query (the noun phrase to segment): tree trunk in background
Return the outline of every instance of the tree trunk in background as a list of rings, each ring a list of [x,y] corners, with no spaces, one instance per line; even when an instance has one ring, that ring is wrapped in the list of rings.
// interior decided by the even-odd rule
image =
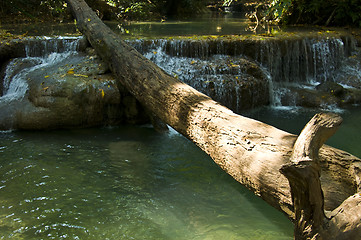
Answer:
[[[182,82],[170,76],[149,60],[144,57],[134,49],[126,44],[99,19],[83,0],[67,0],[77,20],[78,27],[105,62],[107,62],[120,84],[125,86],[147,109],[197,145],[204,151],[224,170],[240,183],[247,187],[274,207],[282,211],[292,220],[296,220],[294,210],[289,181],[280,171],[282,166],[289,163],[295,141],[296,136],[255,120],[238,115]],[[343,236],[360,233],[360,222],[361,194],[350,196],[360,190],[361,166],[361,160],[341,150],[325,146],[320,149],[319,160],[322,170],[321,182],[324,194],[326,210],[332,210],[342,203],[340,207],[331,213],[333,218],[324,220],[323,228],[317,228],[316,236],[327,236],[322,239],[351,239]],[[355,225],[350,226],[348,216],[353,216]],[[312,206],[301,206],[312,210]]]

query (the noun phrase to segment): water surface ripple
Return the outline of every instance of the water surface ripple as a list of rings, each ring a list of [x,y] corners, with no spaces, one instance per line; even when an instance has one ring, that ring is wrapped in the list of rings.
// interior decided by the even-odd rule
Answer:
[[[0,239],[164,239],[292,239],[293,231],[292,224],[281,214],[253,195],[216,166],[210,158],[182,136],[175,133],[161,135],[146,127],[121,127],[113,128],[43,132],[4,132],[0,134]]]

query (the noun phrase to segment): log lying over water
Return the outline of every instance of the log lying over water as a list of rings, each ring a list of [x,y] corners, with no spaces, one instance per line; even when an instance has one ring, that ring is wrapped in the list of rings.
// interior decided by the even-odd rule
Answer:
[[[99,19],[83,0],[67,0],[77,20],[78,27],[98,53],[109,65],[119,82],[123,85],[151,112],[196,144],[212,158],[218,165],[239,182],[247,187],[274,207],[282,211],[293,221],[298,221],[295,212],[289,181],[280,171],[283,165],[289,164],[297,136],[288,133],[258,121],[238,115],[189,86],[170,76],[131,47],[126,44]],[[348,198],[340,207],[333,212],[331,220],[321,218],[328,224],[329,228],[314,228],[318,231],[312,231],[312,235],[319,236],[334,231],[332,235],[341,239],[351,232],[353,234],[360,230],[361,226],[354,224],[351,229],[339,227],[348,225],[349,221],[343,214],[353,215],[356,223],[361,217],[353,212],[356,206],[361,207],[361,196],[355,193],[360,190],[361,168],[361,161],[352,155],[337,149],[323,145],[319,152],[319,164],[322,168],[321,184],[324,192],[325,206],[326,210],[332,210]],[[323,204],[319,204],[318,210],[323,213]],[[304,232],[305,228],[298,227],[300,232]],[[312,206],[301,206],[308,208],[312,211]],[[308,223],[313,223],[312,218]]]

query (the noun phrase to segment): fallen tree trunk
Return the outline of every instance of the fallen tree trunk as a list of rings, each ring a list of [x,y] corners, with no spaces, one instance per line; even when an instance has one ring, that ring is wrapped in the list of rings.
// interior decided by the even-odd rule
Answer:
[[[282,166],[289,163],[295,142],[296,136],[255,120],[238,115],[189,86],[170,76],[131,47],[126,44],[99,19],[83,0],[67,0],[77,20],[78,27],[98,53],[109,65],[119,82],[127,88],[147,109],[197,145],[211,157],[218,165],[239,182],[247,187],[274,207],[282,211],[293,221],[297,221],[289,181],[280,171]],[[361,196],[357,194],[350,196],[360,190],[361,168],[360,159],[340,150],[323,145],[319,153],[319,162],[322,169],[321,183],[323,188],[326,210],[333,210],[331,219],[321,218],[328,227],[318,228],[312,232],[313,236],[324,237],[324,239],[351,239],[343,237],[351,233],[359,233],[361,226],[357,223],[349,229],[349,220],[345,218],[343,214],[352,215],[355,219],[354,223],[361,220],[361,216],[353,214],[356,208],[360,208]],[[317,210],[323,213],[323,203],[316,206]],[[301,206],[308,208],[312,211],[312,206]],[[305,229],[299,229],[302,233]],[[342,202],[344,203],[335,209]],[[318,177],[318,173],[313,177]]]

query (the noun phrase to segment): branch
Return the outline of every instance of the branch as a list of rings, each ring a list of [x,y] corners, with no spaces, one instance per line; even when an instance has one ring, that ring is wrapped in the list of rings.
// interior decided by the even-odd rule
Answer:
[[[295,142],[292,154],[290,158],[291,163],[282,166],[281,173],[285,175],[289,181],[291,189],[292,200],[294,205],[295,219],[295,239],[308,239],[318,234],[326,217],[324,213],[324,198],[320,181],[320,166],[318,158],[318,152],[320,148],[328,138],[334,134],[342,122],[342,118],[335,114],[328,114],[322,113],[315,115],[305,127]]]

